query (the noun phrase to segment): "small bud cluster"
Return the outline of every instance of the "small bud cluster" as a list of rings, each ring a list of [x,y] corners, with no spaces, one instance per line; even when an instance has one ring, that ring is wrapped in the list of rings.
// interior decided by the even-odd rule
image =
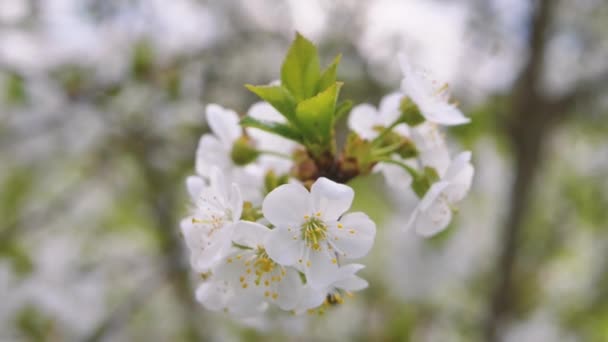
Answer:
[[[452,217],[455,204],[463,199],[470,188],[473,172],[468,151],[451,158],[439,126],[464,124],[469,121],[449,99],[448,86],[438,86],[424,74],[412,67],[404,56],[399,56],[404,76],[400,90],[383,98],[378,108],[366,103],[352,108],[352,101],[338,101],[341,82],[335,81],[339,56],[325,70],[321,71],[315,46],[298,34],[282,66],[280,82],[265,86],[246,86],[265,101],[254,104],[242,119],[235,112],[213,104],[207,106],[206,114],[211,133],[201,136],[196,158],[197,175],[187,178],[187,187],[194,203],[190,216],[181,221],[181,229],[190,253],[191,266],[203,279],[195,295],[207,309],[225,311],[237,317],[247,318],[262,313],[272,306],[291,312],[322,311],[328,306],[342,303],[345,297],[367,287],[368,283],[355,274],[365,266],[352,262],[367,255],[374,243],[377,225],[363,212],[349,212],[355,193],[346,183],[353,178],[376,172],[382,173],[390,186],[404,194],[411,192],[420,199],[406,226],[423,236],[431,236],[446,228]],[[351,132],[344,146],[338,151],[335,136],[335,122],[346,114]]]

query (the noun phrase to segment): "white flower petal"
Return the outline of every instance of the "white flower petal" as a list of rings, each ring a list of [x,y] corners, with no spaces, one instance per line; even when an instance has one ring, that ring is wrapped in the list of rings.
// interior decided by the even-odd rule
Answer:
[[[463,199],[470,189],[474,173],[474,169],[470,162],[471,154],[469,151],[465,151],[456,156],[448,169],[444,178],[445,180],[450,182],[450,185],[443,191],[449,203],[455,203]]]
[[[450,164],[450,158],[448,149],[444,138],[438,128],[434,123],[427,122],[417,126],[411,130],[411,135],[414,142],[419,153],[419,157],[425,167],[426,166],[433,167],[441,177],[445,173]]]
[[[292,265],[296,263],[300,255],[300,251],[302,247],[303,241],[294,238],[300,234],[299,230],[291,232],[283,228],[276,228],[271,230],[266,239],[264,246],[269,257],[277,263],[283,265]]]
[[[392,124],[398,119],[401,114],[399,109],[401,100],[404,96],[404,94],[400,92],[394,92],[383,97],[380,102],[379,106],[379,110],[383,126],[387,127]]]
[[[327,287],[328,285],[332,283],[336,275],[338,268],[337,264],[332,263],[332,259],[336,257],[331,255],[326,251],[322,251],[310,250],[308,256],[304,261],[304,272],[307,278],[307,282],[311,287],[319,289]]]
[[[212,237],[202,240],[203,244],[197,244],[195,248],[191,248],[191,262],[192,266],[196,271],[205,272],[215,265],[229,252],[231,245],[231,238],[234,226],[232,224],[226,225],[214,233]],[[193,239],[187,238],[188,241]]]
[[[205,272],[217,262],[220,258],[219,253],[222,247],[218,244],[212,245],[206,234],[207,230],[200,225],[196,225],[192,223],[192,218],[185,218],[180,223],[181,232],[190,251],[190,261],[191,265],[196,271]],[[209,255],[217,252],[218,255]]]
[[[423,114],[428,121],[443,125],[457,125],[464,124],[470,122],[470,119],[464,116],[462,112],[454,105],[444,102],[437,100],[437,102],[431,102],[421,106],[420,109]]]
[[[448,202],[453,203],[461,201],[467,194],[470,190],[474,173],[474,169],[471,164],[467,164],[461,171],[457,176],[444,191],[444,193],[447,198]]]
[[[192,217],[188,217],[183,219],[180,221],[180,229],[184,238],[187,236],[193,235],[196,228],[192,222]]]
[[[367,281],[357,276],[352,276],[348,278],[343,280],[337,281],[334,285],[335,287],[343,289],[347,291],[359,291],[364,289],[368,287],[369,285]]]
[[[432,185],[422,198],[420,204],[419,202],[419,207],[422,211],[426,211],[440,196],[444,189],[448,187],[449,183],[445,181],[438,181]]]
[[[209,104],[206,108],[206,113],[207,121],[213,132],[219,139],[224,146],[231,147],[236,139],[241,136],[241,129],[238,116],[234,111],[222,108],[222,107],[215,104]]]
[[[344,257],[351,259],[363,257],[367,254],[373,245],[376,232],[376,227],[374,223],[368,216],[361,212],[356,212],[344,215],[337,225],[332,225],[328,228],[330,233],[330,237],[331,241],[339,252],[343,253]]]
[[[297,309],[302,310],[306,310],[315,308],[321,305],[325,300],[328,293],[326,288],[317,289],[310,286],[306,286],[302,291],[299,302],[298,301]]]
[[[350,129],[355,132],[364,139],[370,140],[376,137],[379,133],[373,128],[378,125],[382,125],[379,114],[374,106],[367,104],[361,104],[354,107],[351,111],[348,120],[348,124]]]
[[[245,246],[252,248],[256,248],[259,246],[264,244],[268,236],[272,232],[269,228],[261,224],[253,222],[247,221],[240,221],[235,224],[234,233],[232,240],[236,243],[240,245]]]
[[[454,158],[445,174],[445,180],[452,181],[460,173],[462,169],[464,169],[467,164],[470,164],[471,156],[471,151],[465,151],[460,153]]]
[[[284,123],[286,120],[277,110],[268,103],[263,101],[260,101],[252,105],[248,111],[247,115],[259,120],[272,121]]]
[[[299,274],[295,269],[291,268],[286,268],[286,274],[280,282],[278,288],[278,297],[276,303],[281,309],[289,311],[295,309],[302,295],[302,292],[304,288],[302,281]]]
[[[247,293],[239,293],[231,297],[226,308],[228,313],[238,318],[245,317],[245,318],[249,317],[256,316],[262,313],[268,308],[268,304],[265,302],[263,297],[258,295],[255,291],[243,291]],[[237,285],[237,289],[239,289],[240,285]]]
[[[345,212],[350,208],[354,197],[354,193],[353,189],[346,185],[334,182],[324,177],[320,177],[312,186],[311,193],[313,200],[313,208],[315,212],[321,212],[324,220],[336,220]]]
[[[452,217],[452,212],[447,201],[444,197],[440,197],[439,199],[418,215],[415,225],[415,232],[424,237],[429,237],[438,233],[446,228],[450,222]]]
[[[300,184],[296,184],[292,183],[279,186],[268,194],[264,200],[262,210],[265,218],[274,225],[280,227],[290,227],[295,228],[301,224],[304,220],[304,216],[310,215],[312,211],[311,198],[310,194],[304,186]]]
[[[186,185],[188,192],[192,199],[196,199],[199,195],[205,186],[205,183],[203,179],[197,176],[188,176],[186,180]]]
[[[401,68],[404,76],[401,85],[403,91],[418,107],[421,113],[428,121],[444,125],[457,125],[469,122],[469,118],[465,117],[457,107],[449,103],[449,94],[441,89],[442,86],[437,83],[432,82],[429,77],[413,67],[410,63],[406,55],[400,53],[399,57]]]
[[[216,196],[219,201],[224,205],[229,205],[230,196],[228,192],[228,185],[227,180],[222,171],[217,167],[212,167],[210,177],[210,189],[214,196]]]
[[[238,184],[240,190],[244,201],[248,201],[257,206],[261,205],[263,198],[263,181],[265,172],[256,164],[252,164],[245,167],[233,168],[231,172],[228,175],[232,181]]]
[[[227,150],[217,138],[210,134],[205,134],[200,139],[196,153],[195,168],[198,174],[204,177],[209,177],[211,173],[211,169],[214,167],[218,167],[223,170],[229,169],[232,164]]]
[[[227,302],[232,294],[224,287],[223,289],[219,284],[212,282],[205,282],[198,287],[196,291],[196,297],[197,301],[203,305],[206,309],[213,311],[217,311],[221,310],[225,307]]]
[[[231,187],[230,200],[230,210],[232,213],[232,220],[235,221],[240,219],[242,214],[243,206],[243,201],[239,186],[234,182]]]
[[[354,264],[349,264],[341,266],[338,271],[337,274],[336,280],[346,279],[347,278],[353,275],[354,275],[359,271],[365,268],[365,265],[360,264],[356,264],[352,263]]]

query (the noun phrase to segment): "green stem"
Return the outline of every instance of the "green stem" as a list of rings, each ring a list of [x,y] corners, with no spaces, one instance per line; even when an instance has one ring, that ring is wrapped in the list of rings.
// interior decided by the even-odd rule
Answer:
[[[290,156],[279,152],[267,150],[256,150],[261,154],[270,155],[286,159],[290,160],[294,159]]]
[[[401,148],[403,144],[400,142],[395,144],[380,148],[373,150],[372,153],[375,156],[381,156],[387,154],[389,154]]]
[[[401,123],[398,119],[397,121],[396,121],[387,127],[383,129],[380,133],[372,142],[372,146],[376,146],[381,143],[383,138],[389,133],[398,125]]]
[[[382,158],[377,160],[379,162],[387,163],[392,164],[399,166],[409,173],[412,177],[413,179],[417,179],[419,178],[419,174],[415,169],[408,165],[402,162],[388,158]]]

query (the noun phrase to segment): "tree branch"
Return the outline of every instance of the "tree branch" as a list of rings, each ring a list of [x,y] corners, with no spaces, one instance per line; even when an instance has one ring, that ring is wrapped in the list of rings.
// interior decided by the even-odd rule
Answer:
[[[542,144],[549,130],[546,108],[542,97],[538,89],[543,68],[546,37],[550,23],[552,7],[555,2],[551,0],[540,0],[532,18],[529,42],[529,58],[512,92],[512,101],[511,114],[506,128],[513,149],[515,161],[515,180],[510,196],[510,207],[507,219],[504,224],[500,241],[505,241],[500,250],[496,266],[497,278],[495,285],[490,294],[488,313],[484,328],[485,341],[499,341],[499,330],[504,318],[508,316],[513,301],[516,297],[513,286],[513,277],[519,249],[519,241],[525,217],[528,209],[535,177],[541,161]]]

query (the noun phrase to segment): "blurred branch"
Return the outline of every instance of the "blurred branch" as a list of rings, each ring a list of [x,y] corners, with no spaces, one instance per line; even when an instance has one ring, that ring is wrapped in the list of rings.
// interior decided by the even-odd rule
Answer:
[[[504,224],[500,241],[498,260],[495,268],[498,278],[490,295],[488,315],[484,328],[485,341],[498,341],[499,330],[503,320],[508,316],[513,301],[516,296],[512,282],[519,249],[519,241],[524,222],[528,209],[535,177],[541,163],[542,145],[550,127],[547,119],[548,113],[538,89],[543,68],[547,32],[550,25],[551,14],[555,1],[549,0],[542,0],[537,2],[537,6],[532,18],[529,42],[529,58],[518,80],[512,93],[512,103],[511,114],[506,129],[509,135],[515,158],[515,180],[510,196],[510,207],[507,219]]]

